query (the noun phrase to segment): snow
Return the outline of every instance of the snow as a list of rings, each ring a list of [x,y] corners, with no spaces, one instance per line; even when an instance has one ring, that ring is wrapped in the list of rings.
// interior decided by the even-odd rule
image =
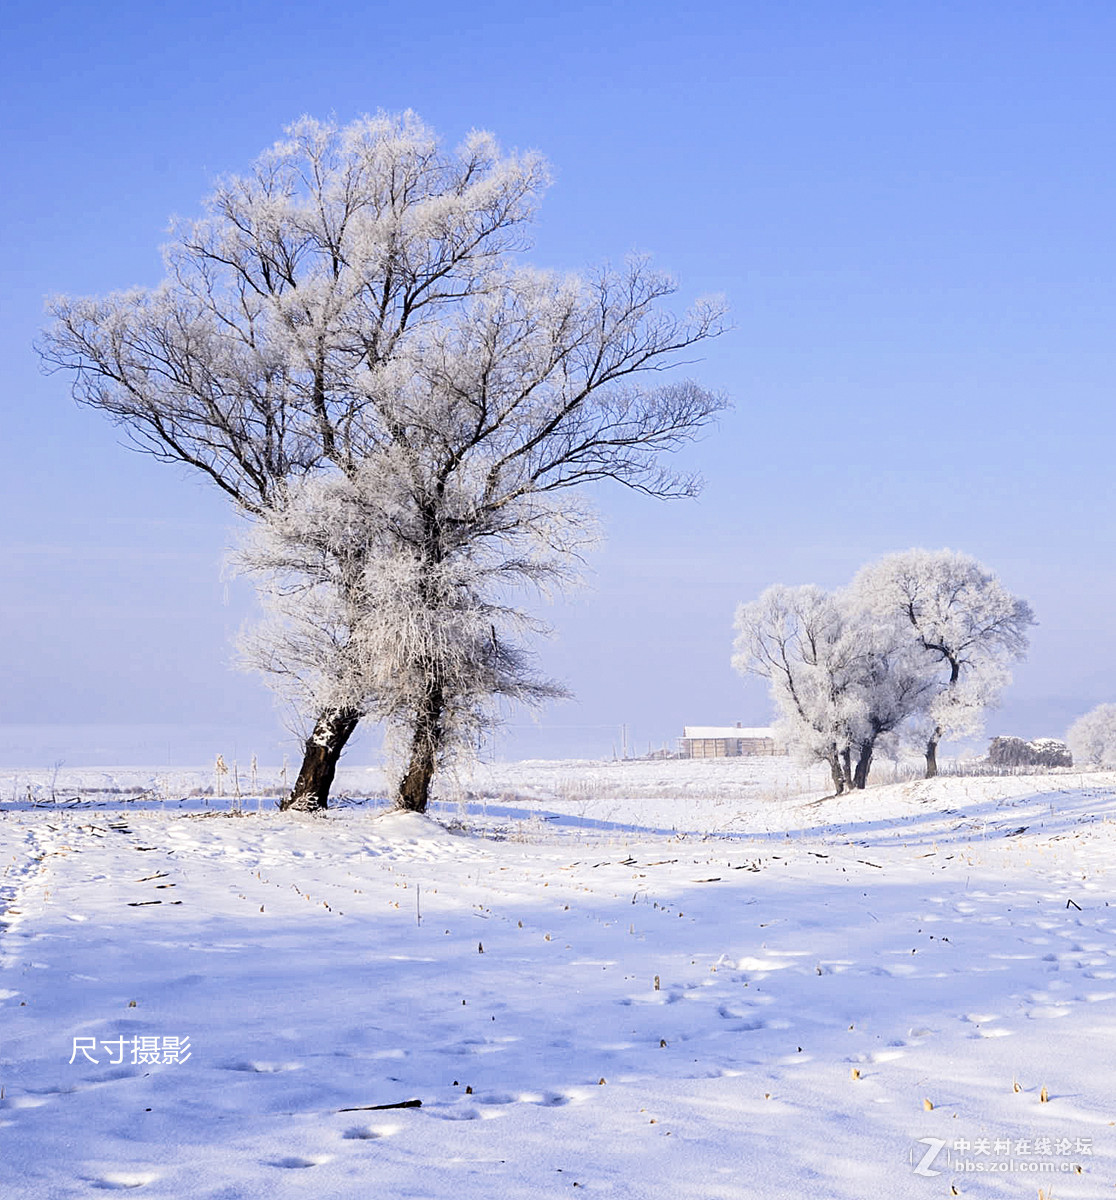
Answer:
[[[737,726],[684,726],[684,737],[690,739],[761,739],[774,737],[774,729],[770,727],[745,727]]]
[[[821,801],[824,779],[778,759],[724,761],[497,765],[467,775],[429,818],[356,803],[317,817],[278,814],[273,802],[185,795],[212,782],[209,772],[95,771],[0,775],[0,1020],[0,1195],[57,1200],[121,1189],[152,1198],[548,1197],[574,1193],[653,1198],[829,1198],[1053,1195],[1057,1200],[1110,1196],[1116,1179],[1116,893],[1116,773],[1072,773],[898,783]],[[189,1038],[189,1059],[131,1064],[132,1038]],[[377,778],[350,767],[344,783],[376,789]],[[75,1038],[93,1039],[95,1064],[72,1052]]]

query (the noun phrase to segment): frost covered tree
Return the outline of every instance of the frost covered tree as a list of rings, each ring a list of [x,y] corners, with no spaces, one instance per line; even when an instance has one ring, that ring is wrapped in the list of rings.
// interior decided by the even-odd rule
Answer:
[[[477,725],[493,696],[538,700],[553,687],[535,678],[509,629],[528,627],[506,592],[526,582],[552,582],[577,539],[578,515],[558,500],[565,489],[607,478],[660,498],[693,494],[696,480],[667,469],[661,457],[704,427],[724,401],[691,382],[656,382],[679,353],[719,331],[723,310],[713,301],[678,319],[659,308],[675,284],[642,260],[582,277],[529,270],[517,257],[548,171],[538,155],[503,155],[489,134],[475,133],[450,152],[416,116],[380,114],[344,126],[303,118],[243,176],[221,181],[201,220],[180,223],[165,254],[168,275],[162,285],[94,298],[56,300],[42,351],[47,363],[74,372],[74,396],[117,420],[140,449],[199,470],[259,524],[241,559],[262,580],[272,613],[247,654],[308,709],[312,727],[298,781],[285,807],[324,807],[338,758],[361,718],[384,718],[408,744],[397,798],[408,808],[424,809],[433,773],[448,747]]]
[[[414,459],[390,452],[366,461],[354,475],[319,475],[293,485],[285,502],[251,527],[236,557],[241,569],[257,576],[267,618],[242,638],[243,661],[262,671],[302,712],[329,713],[348,736],[365,716],[385,723],[398,772],[397,797],[402,807],[423,811],[434,769],[478,740],[494,722],[501,701],[536,704],[565,692],[537,675],[523,640],[546,629],[520,606],[524,592],[550,591],[575,577],[579,551],[594,533],[591,518],[581,507],[534,493],[512,499],[485,515],[477,512],[476,497],[452,481],[440,500],[438,557],[429,557],[423,503],[428,483]],[[336,759],[330,741],[311,735],[296,795],[309,788],[324,806]]]
[[[1106,703],[1097,706],[1077,719],[1067,731],[1066,740],[1074,761],[1079,765],[1087,764],[1096,767],[1116,767],[1116,704]]]
[[[917,728],[926,758],[926,777],[937,775],[937,749],[943,737],[964,737],[980,731],[984,711],[998,703],[1001,690],[1010,680],[1008,662],[1022,658],[1028,646],[1027,630],[1035,621],[1028,603],[1010,594],[992,572],[970,556],[946,549],[935,551],[914,549],[887,556],[861,570],[851,585],[856,602],[880,622],[898,620],[927,658],[938,679]]]
[[[843,792],[851,778],[852,728],[855,707],[849,694],[853,671],[853,654],[844,616],[831,594],[812,586],[793,588],[778,585],[766,590],[755,602],[738,607],[735,622],[737,633],[733,666],[743,674],[752,673],[769,680],[779,714],[778,731],[782,741],[808,759],[829,763],[836,792]]]
[[[896,622],[871,619],[851,592],[828,593],[814,586],[796,587],[774,586],[736,612],[735,669],[769,679],[778,713],[780,737],[805,759],[828,763],[836,793],[865,788],[876,746],[925,705],[930,685],[922,656]]]
[[[758,600],[737,610],[736,668],[770,679],[784,739],[806,757],[829,763],[837,792],[865,786],[875,748],[882,738],[916,739],[925,753],[928,777],[937,773],[937,748],[943,737],[972,735],[1010,677],[1006,663],[1023,655],[1033,615],[1027,603],[1009,594],[993,574],[971,557],[951,551],[913,550],[888,556],[860,570],[850,587],[831,594],[814,587],[769,589]]]

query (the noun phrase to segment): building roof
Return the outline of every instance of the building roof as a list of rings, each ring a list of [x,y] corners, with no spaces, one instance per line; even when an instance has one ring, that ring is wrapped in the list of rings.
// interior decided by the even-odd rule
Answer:
[[[684,738],[692,739],[774,739],[774,733],[771,727],[710,726],[685,726],[684,731]]]

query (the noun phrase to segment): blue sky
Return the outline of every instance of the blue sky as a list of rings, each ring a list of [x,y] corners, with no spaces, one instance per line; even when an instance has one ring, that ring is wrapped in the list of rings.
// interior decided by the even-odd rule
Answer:
[[[842,584],[868,559],[914,545],[965,549],[990,565],[1037,610],[1032,650],[988,732],[1059,735],[1075,714],[1116,695],[1112,477],[1116,250],[1113,239],[1116,8],[1104,3],[739,3],[564,5],[211,4],[8,6],[0,30],[0,80],[7,172],[0,198],[0,505],[0,725],[159,727],[126,740],[129,753],[179,761],[232,752],[272,757],[282,732],[263,685],[229,670],[229,638],[250,612],[250,596],[220,575],[233,517],[218,496],[184,474],[121,448],[119,431],[70,400],[65,378],[42,376],[32,347],[49,293],[94,293],[157,281],[169,216],[195,214],[215,174],[242,169],[296,117],[412,107],[452,141],[475,125],[548,155],[557,179],[541,210],[533,260],[565,269],[645,250],[680,277],[682,299],[723,291],[732,303],[734,330],[709,348],[694,374],[731,395],[736,407],[687,458],[708,480],[700,501],[668,505],[602,490],[608,542],[596,559],[593,587],[551,613],[558,630],[543,659],[579,696],[505,739],[506,753],[609,753],[623,722],[637,748],[678,736],[681,724],[766,719],[763,687],[743,684],[728,667],[733,609],[772,582]],[[49,738],[9,729],[0,739],[0,758],[75,762],[107,748],[63,731]]]

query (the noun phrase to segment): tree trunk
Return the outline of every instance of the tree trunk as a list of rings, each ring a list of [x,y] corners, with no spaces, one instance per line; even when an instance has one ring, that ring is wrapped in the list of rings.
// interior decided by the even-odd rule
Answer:
[[[847,746],[841,753],[841,760],[843,775],[843,791],[847,792],[853,789],[853,773],[851,761],[851,750]]]
[[[359,723],[361,715],[352,709],[325,709],[319,716],[312,733],[305,743],[304,758],[293,790],[280,804],[281,809],[307,812],[327,809],[330,789],[335,776],[336,767],[344,747]]]
[[[866,786],[872,759],[875,739],[862,743],[853,778],[853,787],[858,790],[863,790]]]
[[[938,775],[937,749],[941,736],[941,729],[937,728],[934,733],[928,741],[925,753],[926,766],[925,777],[929,779]]]
[[[424,740],[420,740],[417,734],[413,740],[410,760],[407,771],[400,785],[397,806],[403,810],[424,813],[427,807],[430,786],[434,773],[435,765],[433,748]]]
[[[828,760],[836,796],[841,795],[846,789],[846,784],[841,762],[839,757],[835,751]]]
[[[424,813],[427,807],[430,787],[437,765],[437,752],[441,745],[443,734],[442,720],[444,705],[443,691],[440,684],[434,682],[416,716],[408,767],[398,790],[397,807],[404,810]]]

